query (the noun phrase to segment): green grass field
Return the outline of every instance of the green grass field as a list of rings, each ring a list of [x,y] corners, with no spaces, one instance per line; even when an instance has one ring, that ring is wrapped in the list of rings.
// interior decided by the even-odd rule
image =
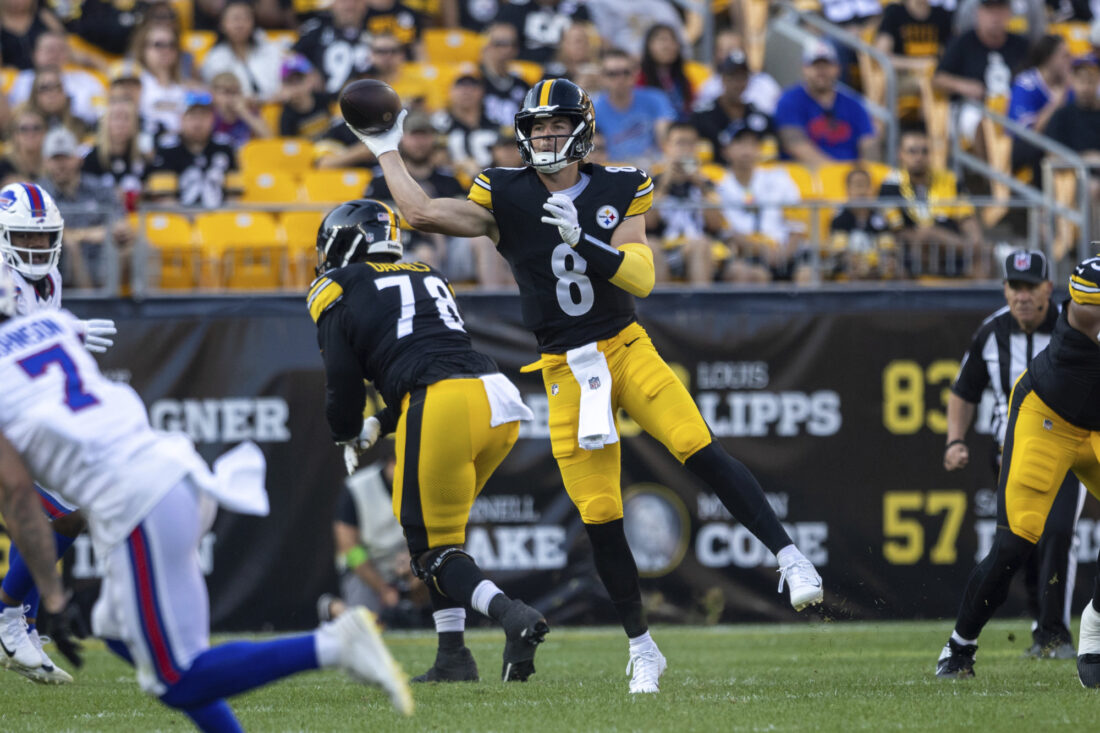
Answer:
[[[1074,661],[1037,661],[1020,658],[1029,636],[1025,620],[993,622],[982,636],[976,679],[958,682],[937,680],[932,672],[951,622],[889,623],[850,623],[656,628],[653,632],[669,662],[659,695],[632,696],[627,693],[625,638],[616,629],[554,629],[537,653],[537,674],[526,684],[498,682],[502,636],[488,630],[469,632],[467,638],[482,671],[481,683],[414,686],[417,710],[410,720],[398,717],[380,691],[355,685],[333,672],[304,674],[232,700],[245,729],[253,731],[735,731],[967,730],[998,731],[1069,729],[1096,730],[1100,696],[1079,686]],[[0,671],[0,731],[118,731],[189,730],[187,720],[139,692],[131,670],[95,643],[73,686],[61,688],[35,686],[14,674]],[[434,635],[391,633],[386,637],[396,657],[414,674],[424,670],[434,657]]]

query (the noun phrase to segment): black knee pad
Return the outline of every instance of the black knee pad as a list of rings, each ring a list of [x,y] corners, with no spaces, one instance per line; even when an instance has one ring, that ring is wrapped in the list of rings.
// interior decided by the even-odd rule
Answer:
[[[445,564],[459,557],[466,557],[472,564],[476,561],[460,547],[452,546],[434,548],[419,554],[412,558],[411,563],[413,573],[428,586],[445,595],[437,580],[438,574]]]

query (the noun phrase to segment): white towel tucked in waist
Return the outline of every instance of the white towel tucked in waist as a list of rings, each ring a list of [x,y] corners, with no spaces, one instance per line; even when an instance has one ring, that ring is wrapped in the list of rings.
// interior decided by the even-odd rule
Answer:
[[[500,372],[479,377],[483,383],[490,406],[491,414],[491,427],[496,427],[507,422],[532,420],[534,416],[532,412],[522,401],[519,391],[511,381]]]
[[[579,410],[578,445],[585,450],[596,450],[619,441],[611,405],[612,382],[605,356],[594,342],[566,351],[567,361],[581,390]]]

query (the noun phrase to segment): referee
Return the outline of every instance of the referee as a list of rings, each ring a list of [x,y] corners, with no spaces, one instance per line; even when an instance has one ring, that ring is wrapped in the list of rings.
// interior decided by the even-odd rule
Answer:
[[[999,468],[1009,409],[1009,398],[1014,384],[1036,354],[1046,348],[1059,314],[1059,305],[1051,299],[1052,289],[1046,258],[1041,252],[1021,250],[1009,254],[1004,263],[1004,293],[1007,305],[986,318],[977,331],[962,363],[948,402],[948,425],[944,467],[949,471],[959,470],[969,463],[969,452],[965,438],[984,390],[990,386],[996,399],[993,424],[998,446],[995,470]],[[1086,491],[1072,473],[1068,473],[1059,491],[1036,551],[1031,554],[1025,575],[1030,613],[1035,620],[1032,626],[1033,643],[1026,655],[1037,658],[1071,659],[1076,655],[1069,627],[1070,610],[1077,567],[1075,529]]]

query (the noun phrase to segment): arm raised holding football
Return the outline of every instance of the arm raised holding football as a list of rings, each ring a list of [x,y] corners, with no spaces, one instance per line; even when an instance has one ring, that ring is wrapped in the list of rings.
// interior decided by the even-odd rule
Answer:
[[[391,195],[408,224],[417,230],[462,237],[490,236],[494,242],[498,240],[496,223],[492,213],[472,201],[446,198],[430,198],[410,175],[398,150],[403,133],[403,123],[408,111],[401,109],[398,96],[387,86],[372,80],[366,80],[350,84],[343,92],[340,101],[346,124],[352,131],[374,154],[383,170]],[[393,118],[392,126],[385,125]]]

